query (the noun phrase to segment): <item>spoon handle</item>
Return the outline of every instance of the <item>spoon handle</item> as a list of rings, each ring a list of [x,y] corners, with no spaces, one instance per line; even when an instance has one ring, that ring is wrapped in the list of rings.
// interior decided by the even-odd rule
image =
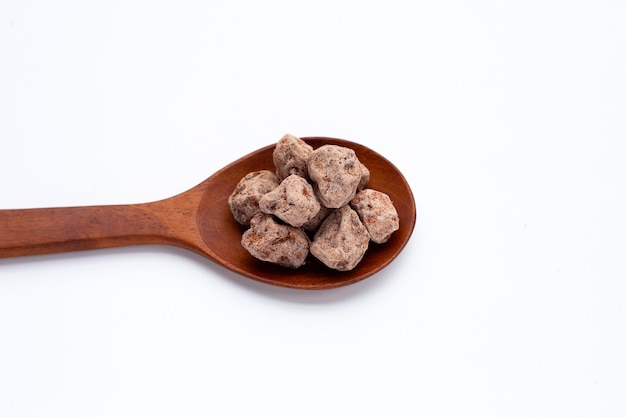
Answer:
[[[0,210],[0,258],[54,253],[142,244],[159,244],[168,243],[168,229],[158,205],[148,203],[135,205],[120,205],[25,209]]]

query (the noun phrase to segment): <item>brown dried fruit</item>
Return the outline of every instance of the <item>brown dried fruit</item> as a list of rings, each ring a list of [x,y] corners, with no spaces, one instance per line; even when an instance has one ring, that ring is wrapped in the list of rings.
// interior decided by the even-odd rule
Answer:
[[[387,194],[371,189],[365,189],[358,192],[350,203],[357,212],[368,231],[373,242],[378,243],[382,243],[387,242],[393,232],[399,229],[399,219],[398,214],[391,200]]]
[[[316,185],[319,191],[319,197],[322,204],[329,208],[339,208],[347,204],[354,196],[363,176],[361,165],[354,151],[348,148],[335,145],[324,145],[313,151],[308,160],[307,166],[309,175],[311,179]]]
[[[260,170],[262,171],[251,172],[241,179],[228,199],[228,203],[232,214],[237,222],[243,225],[248,225],[253,216],[261,212],[259,205],[259,201],[262,196],[276,188],[280,183],[278,178],[274,172],[267,170]]]
[[[283,224],[278,223],[272,215],[260,213],[251,219],[250,224],[250,228],[244,232],[241,243],[246,250],[253,256],[260,260],[273,263],[290,268],[297,268],[304,264],[308,255],[310,242],[305,232],[298,228]]]
[[[357,191],[361,190],[365,188],[370,179],[370,172],[368,168],[362,163],[360,163],[361,167],[361,178],[357,187]]]
[[[357,214],[348,204],[336,210],[327,217],[321,225],[314,237],[310,247],[310,253],[331,268],[343,271],[351,270],[360,262],[368,248],[370,237],[365,227],[359,218]]]
[[[259,206],[262,212],[274,215],[292,226],[299,227],[301,226],[316,216],[320,209],[320,204],[314,194],[312,186],[302,177],[295,175],[290,175],[282,181],[280,185],[262,197],[259,202]]]
[[[294,174],[302,177],[308,179],[307,161],[310,155],[313,151],[312,147],[302,140],[290,134],[285,134],[278,142],[273,152],[273,162],[276,168],[276,173],[281,181],[290,175]]]

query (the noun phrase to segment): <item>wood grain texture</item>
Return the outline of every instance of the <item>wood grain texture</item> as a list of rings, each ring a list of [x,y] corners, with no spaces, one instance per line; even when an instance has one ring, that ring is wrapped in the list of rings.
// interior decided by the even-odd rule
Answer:
[[[249,172],[273,168],[272,155],[274,144],[249,154],[223,168],[203,182],[187,191],[167,199],[143,204],[27,209],[0,210],[0,257],[24,256],[144,244],[159,244],[176,246],[193,251],[239,274],[268,284],[301,289],[326,289],[351,284],[373,275],[394,260],[406,245],[414,229],[416,218],[416,210],[413,194],[405,178],[393,164],[372,150],[356,143],[334,138],[312,137],[303,139],[315,148],[325,144],[333,144],[352,148],[372,173],[368,187],[387,193],[397,208],[401,226],[385,244],[371,244],[364,258],[354,270],[342,272],[331,270],[311,256],[303,267],[293,270],[259,261],[251,256],[241,245],[241,235],[245,229],[232,218],[227,200],[240,179]]]

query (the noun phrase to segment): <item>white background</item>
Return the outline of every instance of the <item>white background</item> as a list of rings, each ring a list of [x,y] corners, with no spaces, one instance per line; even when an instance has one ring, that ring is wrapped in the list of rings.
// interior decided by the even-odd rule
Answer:
[[[0,7],[0,209],[144,202],[171,196],[190,188],[239,156],[274,142],[287,132],[300,136],[332,136],[359,142],[386,156],[404,172],[417,200],[418,223],[405,251],[387,269],[360,284],[328,291],[307,292],[270,287],[235,275],[191,253],[164,247],[144,247],[0,260],[0,415],[7,416],[405,416],[622,416],[626,414],[626,219],[626,80],[626,4],[622,1],[309,1],[2,1]]]

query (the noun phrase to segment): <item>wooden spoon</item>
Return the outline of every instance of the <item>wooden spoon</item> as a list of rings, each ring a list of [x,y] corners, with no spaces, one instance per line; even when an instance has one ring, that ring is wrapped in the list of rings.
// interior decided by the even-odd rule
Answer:
[[[371,243],[367,253],[355,269],[343,272],[332,270],[311,256],[303,267],[293,270],[260,261],[250,255],[241,245],[241,236],[245,229],[234,220],[227,201],[239,180],[249,172],[265,169],[274,170],[272,156],[274,145],[267,146],[249,154],[225,167],[198,185],[183,193],[160,201],[140,204],[0,210],[0,258],[145,244],[164,244],[184,248],[200,254],[228,269],[249,278],[273,285],[302,289],[325,289],[343,286],[360,281],[381,270],[397,257],[410,238],[416,221],[416,209],[411,189],[402,174],[391,162],[367,147],[341,139],[318,137],[302,138],[315,148],[325,144],[333,144],[352,148],[371,173],[371,179],[367,187],[387,193],[391,198],[399,214],[400,226],[388,242],[379,245]]]

